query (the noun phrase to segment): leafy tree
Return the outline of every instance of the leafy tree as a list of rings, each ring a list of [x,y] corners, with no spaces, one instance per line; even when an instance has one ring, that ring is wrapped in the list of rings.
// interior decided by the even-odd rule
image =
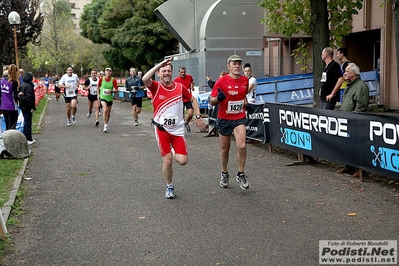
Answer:
[[[145,71],[147,69],[166,55],[172,54],[177,52],[177,41],[169,31],[155,15],[154,9],[166,0],[139,0],[135,1],[123,0],[93,0],[92,4],[85,6],[80,22],[81,35],[97,43],[109,43],[112,47],[112,51],[107,51],[105,57],[112,65],[124,69],[126,69],[133,65],[140,68]]]
[[[17,25],[17,36],[18,54],[21,59],[26,55],[26,45],[31,42],[32,44],[37,45],[40,43],[40,39],[38,38],[42,30],[44,18],[39,10],[39,6],[40,0],[8,0],[0,2],[0,44],[0,63],[3,65],[15,62],[14,28],[8,23],[8,14],[12,11],[16,11],[20,16],[21,20],[21,24]]]
[[[319,98],[317,92],[320,85],[320,79],[323,68],[323,63],[318,59],[324,47],[329,46],[336,47],[340,45],[344,36],[349,35],[351,28],[350,21],[352,20],[352,16],[357,13],[362,7],[362,0],[355,0],[351,1],[345,0],[266,0],[258,0],[258,4],[266,10],[266,15],[263,21],[266,25],[268,31],[280,33],[290,38],[292,35],[302,33],[306,36],[312,37],[313,45],[313,62],[314,84],[315,92],[314,94],[315,106],[319,106]],[[308,56],[308,48],[305,40],[301,39],[299,42],[298,48],[294,50],[294,54],[305,70],[312,57]]]
[[[94,44],[90,41],[82,37],[76,30],[72,20],[70,4],[65,0],[50,0],[46,2],[42,2],[42,11],[45,18],[45,26],[40,37],[41,41],[40,46],[29,46],[29,50],[28,55],[31,60],[34,69],[43,69],[43,65],[48,69],[55,69],[55,73],[59,74],[65,71],[68,66],[74,65],[75,69],[87,72],[92,68],[99,69],[103,69],[106,63],[101,55],[101,51],[106,49],[107,45],[102,45]]]
[[[393,0],[392,7],[394,18],[395,35],[396,53],[396,59],[397,70],[398,88],[399,91],[399,0]]]
[[[71,51],[70,43],[66,40],[66,36],[74,36],[74,25],[71,16],[71,8],[68,2],[64,0],[59,1],[52,1],[42,2],[42,12],[45,19],[45,26],[40,37],[41,39],[41,43],[40,47],[30,46],[29,56],[32,60],[33,67],[37,69],[46,63],[48,67],[55,66],[55,71],[57,75],[59,72],[59,62],[68,61],[70,56],[69,52]]]

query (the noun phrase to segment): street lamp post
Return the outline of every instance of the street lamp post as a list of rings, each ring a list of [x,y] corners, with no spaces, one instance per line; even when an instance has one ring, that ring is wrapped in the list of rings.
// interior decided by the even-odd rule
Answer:
[[[15,53],[16,64],[18,71],[19,69],[18,50],[17,35],[17,28],[16,28],[20,23],[20,17],[18,13],[14,11],[12,11],[8,16],[8,20],[10,24],[14,26],[14,35]]]

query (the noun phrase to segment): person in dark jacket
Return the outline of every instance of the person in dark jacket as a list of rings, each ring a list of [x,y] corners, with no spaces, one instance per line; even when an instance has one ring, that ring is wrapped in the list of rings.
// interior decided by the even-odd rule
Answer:
[[[33,113],[36,109],[35,97],[33,79],[33,74],[29,72],[26,72],[23,77],[23,82],[20,87],[19,100],[20,98],[20,109],[23,113],[24,121],[23,134],[26,136],[28,145],[31,145],[35,143],[35,141],[32,137],[32,119]]]

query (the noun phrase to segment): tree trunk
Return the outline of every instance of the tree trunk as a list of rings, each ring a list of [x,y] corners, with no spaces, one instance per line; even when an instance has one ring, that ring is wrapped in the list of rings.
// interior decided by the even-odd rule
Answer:
[[[321,75],[325,66],[323,61],[321,59],[321,53],[324,48],[329,46],[329,34],[328,19],[327,0],[311,0],[311,12],[312,16],[311,20],[313,46],[313,58],[314,92],[314,100],[313,107],[320,107],[319,89],[321,86],[320,79],[321,81]]]
[[[393,3],[393,13],[394,25],[395,43],[395,47],[396,55],[397,61],[396,59],[397,69],[398,85],[397,89],[399,90],[399,0],[394,0]]]

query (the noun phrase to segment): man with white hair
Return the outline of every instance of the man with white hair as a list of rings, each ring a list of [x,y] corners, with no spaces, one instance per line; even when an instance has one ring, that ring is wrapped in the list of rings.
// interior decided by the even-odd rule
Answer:
[[[360,70],[358,66],[353,63],[349,63],[345,70],[344,78],[348,83],[343,95],[343,101],[340,108],[340,111],[357,112],[366,112],[369,104],[369,89],[365,82],[360,78]],[[337,173],[353,173],[354,171],[353,177],[360,177],[360,169],[356,170],[353,166],[345,165],[345,167],[337,171]]]

